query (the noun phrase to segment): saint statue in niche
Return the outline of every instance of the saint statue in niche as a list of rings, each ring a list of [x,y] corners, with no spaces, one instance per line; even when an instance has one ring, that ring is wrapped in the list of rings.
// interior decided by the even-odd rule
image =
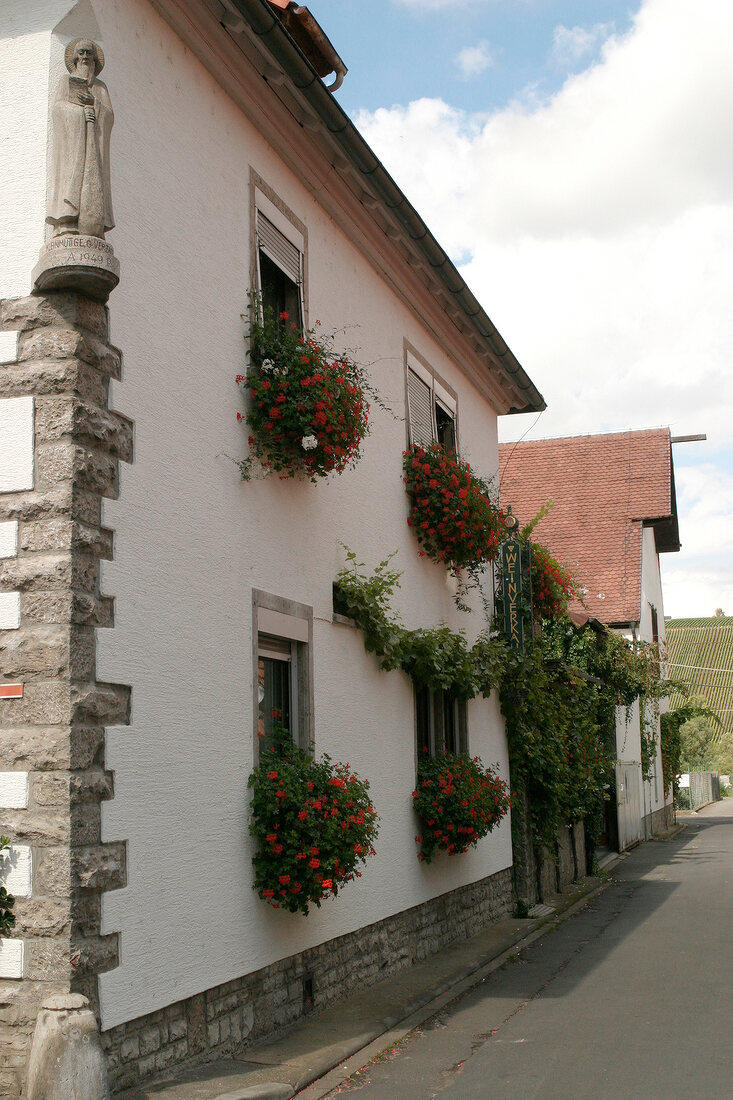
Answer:
[[[69,75],[61,78],[57,87],[52,108],[52,169],[51,190],[46,219],[53,227],[53,236],[76,234],[104,238],[105,232],[114,226],[111,197],[109,158],[110,135],[114,117],[106,85],[97,78],[104,64],[104,56],[100,47],[90,39],[80,38],[66,46],[65,60]]]

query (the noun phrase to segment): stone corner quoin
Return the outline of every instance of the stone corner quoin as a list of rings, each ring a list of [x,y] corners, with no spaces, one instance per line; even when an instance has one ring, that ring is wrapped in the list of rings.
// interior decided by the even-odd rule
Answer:
[[[96,681],[96,629],[113,627],[113,598],[100,592],[100,561],[113,557],[113,533],[101,525],[101,500],[118,496],[119,461],[132,462],[132,422],[108,408],[109,380],[120,376],[121,353],[108,343],[107,307],[82,293],[50,290],[24,298],[0,300],[0,813],[13,847],[0,868],[0,880],[15,897],[16,928],[0,944],[0,1095],[20,1096],[38,1012],[50,994],[83,993],[98,1016],[97,974],[117,966],[117,935],[101,936],[101,893],[126,885],[125,842],[101,843],[101,801],[113,797],[113,783],[104,761],[104,727],[129,723],[130,688]]]

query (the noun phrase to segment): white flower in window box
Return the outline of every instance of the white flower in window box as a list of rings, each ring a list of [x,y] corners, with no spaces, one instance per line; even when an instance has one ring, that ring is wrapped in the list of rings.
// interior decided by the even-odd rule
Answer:
[[[318,443],[316,436],[312,435],[307,435],[302,438],[301,443],[303,450],[310,451],[317,447]]]

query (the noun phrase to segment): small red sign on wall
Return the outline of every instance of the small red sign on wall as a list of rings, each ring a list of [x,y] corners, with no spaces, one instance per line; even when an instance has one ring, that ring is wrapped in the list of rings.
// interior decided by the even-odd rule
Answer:
[[[24,684],[0,684],[0,699],[6,699],[19,698],[23,697],[24,691]]]

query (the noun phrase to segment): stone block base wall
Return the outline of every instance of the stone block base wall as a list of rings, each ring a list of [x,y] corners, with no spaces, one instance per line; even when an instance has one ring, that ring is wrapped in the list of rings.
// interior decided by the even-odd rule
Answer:
[[[525,902],[530,908],[538,902],[542,902],[571,885],[575,881],[585,876],[587,864],[584,823],[580,822],[559,827],[554,850],[543,848],[542,859],[538,858],[532,838],[530,826],[529,804],[525,794],[522,801],[515,804],[512,815],[513,863],[513,879],[516,898]]]
[[[583,822],[578,822],[573,825],[559,826],[554,851],[544,848],[543,857],[537,870],[538,886],[536,900],[544,902],[586,875],[585,831]]]
[[[673,804],[668,804],[645,816],[642,823],[642,827],[643,836],[647,839],[671,827],[675,824],[675,813]]]
[[[519,799],[515,799],[512,810],[513,881],[516,898],[524,902],[530,907],[537,902],[539,895],[536,861],[530,826],[529,803],[526,794],[522,793]]]
[[[103,1033],[102,1043],[107,1059],[110,1087],[114,1092],[137,1085],[147,1077],[181,1063],[204,1061],[234,1053],[246,1042],[270,1036],[296,1021],[309,1008],[304,1001],[304,979],[312,981],[313,1008],[317,1010],[426,958],[455,941],[467,938],[509,913],[513,905],[511,868],[299,954]]]

